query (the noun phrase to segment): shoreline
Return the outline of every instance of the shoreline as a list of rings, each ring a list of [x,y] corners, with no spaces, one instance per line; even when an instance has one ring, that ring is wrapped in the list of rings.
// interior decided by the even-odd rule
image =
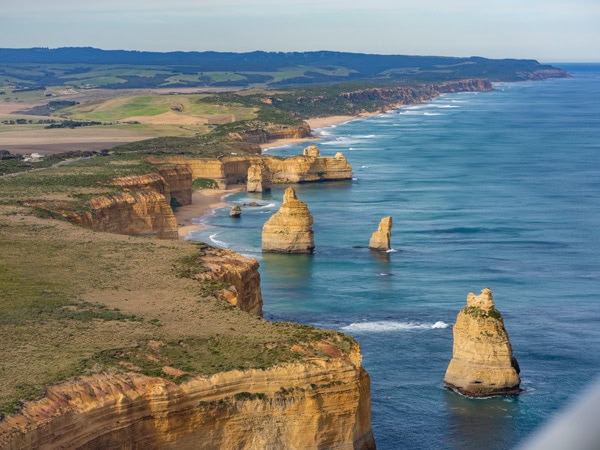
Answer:
[[[310,126],[311,132],[316,129],[329,127],[352,121],[380,115],[383,112],[379,111],[380,112],[366,113],[362,113],[358,115],[339,115],[323,117],[317,117],[306,119],[305,122]],[[260,145],[261,149],[263,152],[273,148],[305,142],[307,142],[322,139],[322,136],[317,135],[303,138],[295,138],[277,139]]]
[[[206,216],[214,209],[230,206],[230,204],[222,200],[224,196],[232,193],[239,192],[244,190],[240,184],[226,189],[205,189],[197,190],[192,192],[192,203],[188,205],[178,207],[174,213],[177,222],[179,239],[185,239],[193,230],[201,229],[203,225],[195,223],[191,220]]]

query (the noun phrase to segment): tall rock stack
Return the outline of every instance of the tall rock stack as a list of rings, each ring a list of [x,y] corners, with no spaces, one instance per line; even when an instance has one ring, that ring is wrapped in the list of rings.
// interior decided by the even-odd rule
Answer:
[[[391,249],[390,245],[392,222],[392,216],[388,216],[381,219],[377,231],[373,232],[369,244],[369,248],[376,250],[383,251],[387,251]]]
[[[314,248],[314,236],[312,228],[313,218],[308,209],[306,204],[298,200],[295,190],[289,186],[284,193],[283,202],[278,212],[271,216],[263,226],[262,237],[262,250],[265,252],[288,253],[301,253],[308,254],[313,252]]]
[[[502,315],[495,308],[491,290],[485,287],[479,296],[469,292],[467,299],[467,305],[459,312],[453,331],[454,336],[453,355],[446,372],[444,382],[446,386],[465,395],[473,397],[481,397],[518,394],[520,390],[519,366],[513,354],[509,338],[504,326]]]
[[[247,177],[247,192],[269,192],[271,189],[271,173],[269,169],[266,164],[259,163],[253,164],[248,168]]]

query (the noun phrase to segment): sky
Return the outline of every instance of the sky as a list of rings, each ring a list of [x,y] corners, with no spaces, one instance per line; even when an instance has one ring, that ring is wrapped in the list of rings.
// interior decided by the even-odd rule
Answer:
[[[86,46],[109,49],[164,51],[294,51],[329,50],[367,53],[456,56],[480,56],[492,58],[519,58],[536,59],[541,62],[600,62],[600,0],[361,0],[182,0],[103,0],[99,1],[73,0],[0,0],[0,46],[8,48]]]

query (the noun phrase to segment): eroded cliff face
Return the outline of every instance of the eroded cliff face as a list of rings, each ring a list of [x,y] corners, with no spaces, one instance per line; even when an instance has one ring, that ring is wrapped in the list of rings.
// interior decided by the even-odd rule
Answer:
[[[267,165],[263,163],[254,163],[248,168],[247,175],[247,192],[267,192],[271,190],[271,174],[269,169]]]
[[[271,172],[271,183],[278,184],[348,180],[352,178],[352,167],[341,152],[336,153],[334,157],[322,157],[317,146],[309,146],[304,150],[303,155],[294,156],[285,159],[271,158],[264,159]]]
[[[372,88],[338,94],[340,97],[347,100],[360,100],[379,99],[386,102],[386,107],[383,109],[404,105],[424,102],[444,93],[476,91],[490,91],[494,89],[488,80],[482,79],[468,79],[443,83],[422,85],[417,87],[401,86],[382,88]]]
[[[502,316],[495,308],[491,290],[486,288],[482,290],[480,295],[469,293],[467,297],[467,306],[459,312],[454,328],[453,356],[447,369],[444,379],[445,385],[468,396],[479,397],[519,394],[520,390],[519,366],[513,355],[511,345],[504,324]]]
[[[70,222],[95,230],[121,234],[147,236],[165,239],[178,239],[176,220],[172,210],[173,206],[190,204],[192,189],[192,172],[188,167],[182,166],[157,167],[157,172],[140,175],[121,177],[111,180],[110,185],[122,187],[125,191],[106,196],[93,197],[89,202],[85,211],[59,211]]]
[[[208,376],[197,376],[180,384],[161,378],[131,373],[117,375],[105,373],[82,377],[49,388],[45,399],[27,403],[21,414],[10,416],[0,423],[0,447],[11,450],[35,448],[72,448],[89,449],[112,448],[181,449],[250,449],[311,448],[374,449],[375,445],[371,431],[369,375],[360,365],[361,358],[357,344],[349,355],[322,343],[324,356],[316,357],[307,362],[290,363],[263,370],[230,371]]]
[[[185,166],[191,170],[193,179],[200,178],[207,178],[215,180],[221,189],[232,184],[247,184],[252,190],[257,189],[257,183],[263,183],[263,187],[269,183],[277,184],[346,180],[352,179],[352,167],[342,153],[338,152],[334,157],[321,157],[318,151],[286,158],[280,158],[268,155],[255,155],[225,156],[218,159],[193,159],[171,158],[168,162]],[[264,167],[261,173],[257,174],[257,167]]]
[[[284,193],[283,202],[278,212],[272,215],[266,222],[263,227],[262,234],[262,249],[264,252],[287,253],[312,253],[314,249],[314,234],[312,228],[313,218],[308,209],[307,205],[299,200],[296,195],[295,191],[292,187],[288,187]]]
[[[227,285],[220,292],[221,298],[233,305],[252,314],[262,316],[262,308],[263,304],[260,283],[259,265],[256,259],[246,257],[230,250],[205,246],[201,251],[199,263],[208,270],[194,275],[193,278],[220,281]]]
[[[230,133],[229,137],[235,140],[242,141],[253,144],[261,144],[278,139],[296,139],[309,137],[311,133],[310,125],[306,124],[296,126],[278,125],[272,125],[264,127],[259,127],[241,132]]]
[[[80,212],[68,211],[61,212],[63,216],[72,223],[99,231],[122,234],[154,237],[164,239],[178,239],[177,223],[173,212],[164,195],[150,190],[132,190],[108,196],[93,197],[89,202],[89,211]]]
[[[169,203],[175,206],[192,204],[192,172],[190,168],[185,166],[167,166],[165,167],[160,167],[156,169],[158,173],[164,180],[169,192],[169,197],[166,196]]]

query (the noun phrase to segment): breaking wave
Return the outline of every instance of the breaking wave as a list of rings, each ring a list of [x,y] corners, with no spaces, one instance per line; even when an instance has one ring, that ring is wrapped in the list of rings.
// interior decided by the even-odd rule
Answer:
[[[353,323],[343,327],[340,329],[350,332],[379,332],[402,331],[408,331],[422,329],[443,329],[448,327],[449,325],[441,320],[434,323],[398,322],[396,321],[376,321],[374,322],[367,322]]]
[[[210,238],[211,242],[220,247],[227,248],[229,248],[229,246],[226,242],[222,241],[221,241],[216,238],[220,233],[216,233],[209,235],[209,240]]]

